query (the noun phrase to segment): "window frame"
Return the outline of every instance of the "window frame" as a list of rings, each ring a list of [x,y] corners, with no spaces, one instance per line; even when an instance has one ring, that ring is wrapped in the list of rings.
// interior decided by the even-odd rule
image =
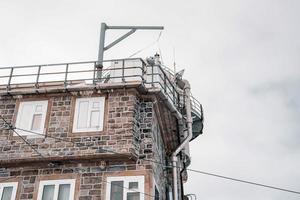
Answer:
[[[13,187],[12,196],[11,195],[11,200],[15,200],[16,199],[18,186],[18,182],[3,182],[1,183],[0,184],[0,199],[2,199],[3,191],[4,188],[7,187]]]
[[[106,101],[105,97],[101,96],[93,96],[91,97],[80,97],[75,98],[75,102],[74,109],[73,118],[72,133],[77,134],[77,133],[96,132],[100,132],[104,130],[105,112],[105,101]],[[90,116],[92,111],[95,111],[94,108],[90,108],[92,107],[91,104],[95,102],[99,102],[99,126],[98,128],[96,127],[78,128],[77,126],[78,122],[79,110],[79,106],[80,102],[87,101],[88,99],[89,105],[88,112],[87,125],[90,121]]]
[[[111,194],[111,182],[114,181],[122,181],[124,182],[123,195],[123,200],[126,200],[127,196],[127,193],[134,192],[139,192],[140,194],[140,199],[138,200],[143,200],[145,199],[144,195],[145,189],[145,176],[108,176],[110,177],[106,177],[106,191],[105,200],[110,200]],[[138,182],[139,186],[139,189],[129,189],[129,181],[130,182]],[[128,184],[126,184],[127,182]]]
[[[43,110],[40,112],[32,112],[31,118],[32,118],[29,124],[33,125],[32,124],[33,122],[33,118],[34,114],[42,114],[41,125],[41,129],[39,130],[31,130],[30,128],[27,130],[31,131],[36,132],[40,134],[46,134],[47,124],[46,122],[48,117],[49,104],[49,100],[47,99],[44,99],[40,100],[29,100],[19,101],[17,109],[17,115],[15,119],[15,126],[18,128],[22,128],[20,127],[21,123],[20,118],[22,115],[24,111],[24,109],[23,111],[25,105],[33,105],[42,104],[42,108]],[[45,137],[43,136],[32,133],[26,131],[18,130],[18,133],[23,136],[32,137]],[[17,136],[17,134],[13,132],[13,136]]]
[[[58,196],[59,189],[59,185],[66,184],[70,184],[70,193],[69,200],[74,200],[75,192],[76,179],[60,179],[56,180],[41,180],[39,183],[38,191],[37,196],[37,200],[42,200],[42,198],[45,184],[46,185],[54,185],[54,193],[53,200],[57,200]]]

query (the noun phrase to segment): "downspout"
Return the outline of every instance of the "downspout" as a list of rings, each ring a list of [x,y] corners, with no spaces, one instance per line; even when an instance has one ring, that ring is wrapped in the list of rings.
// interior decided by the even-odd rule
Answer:
[[[173,200],[178,200],[178,183],[177,185],[178,179],[177,172],[178,164],[177,166],[178,162],[177,156],[186,145],[192,138],[192,120],[191,109],[190,90],[191,90],[189,82],[186,80],[181,80],[184,82],[184,86],[183,91],[184,89],[185,100],[186,116],[187,130],[186,129],[185,133],[187,132],[187,136],[184,140],[177,148],[173,153],[172,156],[173,174]]]

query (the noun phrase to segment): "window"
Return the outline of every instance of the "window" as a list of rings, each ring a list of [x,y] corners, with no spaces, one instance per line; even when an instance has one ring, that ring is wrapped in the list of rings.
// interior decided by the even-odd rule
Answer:
[[[104,97],[94,97],[90,98],[80,98],[76,99],[75,112],[74,117],[73,132],[85,132],[98,131],[102,131],[103,129],[104,107],[104,101],[105,103]]]
[[[44,132],[44,128],[46,116],[47,111],[48,101],[29,101],[27,102],[20,102],[19,109],[16,122],[16,127],[22,129],[35,132],[42,134]],[[24,131],[18,130],[18,133],[22,135],[28,135],[37,136],[36,134]]]
[[[156,186],[155,187],[155,191],[154,200],[159,200],[160,199],[159,194],[159,192]]]
[[[3,200],[14,200],[16,199],[16,195],[18,183],[16,182],[11,182],[9,183],[0,183],[0,199]]]
[[[40,181],[38,196],[37,200],[72,200],[74,199],[75,185],[75,179],[65,179],[63,180],[54,180]]]
[[[128,176],[124,177],[107,177],[106,194],[106,200],[144,200],[144,176]]]

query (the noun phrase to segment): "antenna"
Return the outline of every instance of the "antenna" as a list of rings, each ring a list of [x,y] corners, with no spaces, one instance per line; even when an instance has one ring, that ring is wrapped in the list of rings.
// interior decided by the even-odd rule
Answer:
[[[174,70],[174,74],[176,74],[176,63],[175,60],[176,62],[175,55],[175,47],[173,47],[173,64]]]
[[[101,23],[100,38],[98,56],[98,61],[96,66],[97,68],[97,77],[99,80],[102,76],[103,61],[104,53],[104,52],[117,44],[123,40],[128,37],[132,34],[137,30],[162,30],[165,28],[162,26],[109,26],[105,23]],[[107,29],[122,30],[127,30],[125,29],[131,30],[114,41],[109,44],[110,45],[105,46],[105,33]]]

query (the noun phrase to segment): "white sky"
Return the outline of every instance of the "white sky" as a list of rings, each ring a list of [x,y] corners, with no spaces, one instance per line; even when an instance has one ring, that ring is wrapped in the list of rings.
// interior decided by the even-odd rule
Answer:
[[[300,191],[300,130],[299,126],[300,112],[300,27],[300,1],[296,0],[230,0],[160,1],[156,0],[146,1],[110,1],[88,0],[84,1],[66,0],[25,0],[0,0],[0,66],[24,65],[50,63],[95,60],[97,57],[100,23],[105,22],[110,25],[164,25],[165,29],[160,41],[161,52],[165,63],[171,65],[173,61],[173,48],[176,48],[176,62],[179,69],[186,68],[185,76],[191,82],[193,93],[203,104],[206,118],[204,134],[191,143],[192,163],[191,168],[216,173]],[[185,187],[187,193],[196,193],[199,199],[219,200],[223,199],[240,200],[256,199],[267,200],[299,200],[299,195],[280,192],[193,173],[189,173],[189,179]],[[159,32],[147,32],[139,31],[121,44],[109,51],[105,58],[125,58],[155,40]],[[138,55],[144,57],[154,54],[159,49],[157,45]],[[112,39],[116,34],[107,38]]]

